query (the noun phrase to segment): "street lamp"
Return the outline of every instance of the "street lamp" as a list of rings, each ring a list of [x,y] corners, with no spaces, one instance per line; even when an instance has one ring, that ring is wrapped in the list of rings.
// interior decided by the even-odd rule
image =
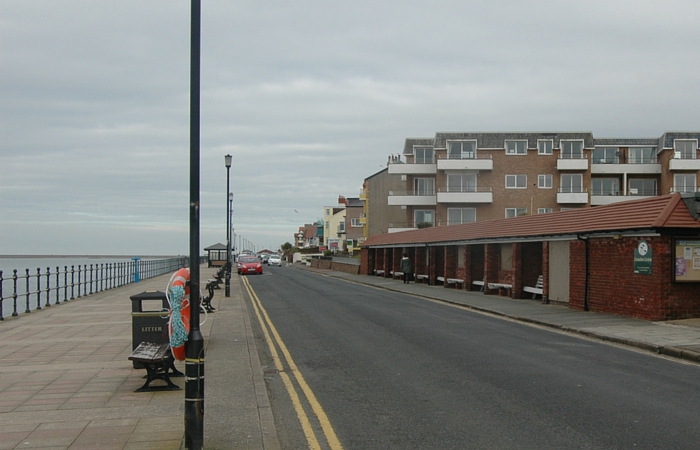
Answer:
[[[225,163],[227,170],[227,213],[226,217],[227,221],[227,229],[226,233],[227,239],[227,251],[226,268],[225,291],[225,297],[230,297],[230,284],[231,272],[230,249],[230,206],[229,208],[230,203],[229,199],[231,199],[232,195],[230,192],[230,169],[232,161],[232,155],[228,154],[225,157]]]
[[[232,253],[232,248],[235,247],[235,236],[233,231],[232,216],[233,209],[232,204],[234,196],[232,192],[229,192],[229,219],[228,224],[229,235],[227,252],[228,256],[228,260],[231,264],[230,268],[233,262]],[[231,267],[228,272],[231,273]]]

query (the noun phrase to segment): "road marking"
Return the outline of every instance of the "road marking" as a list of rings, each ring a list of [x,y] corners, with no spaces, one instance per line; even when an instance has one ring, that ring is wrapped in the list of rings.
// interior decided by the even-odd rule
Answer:
[[[271,353],[275,366],[278,371],[289,394],[310,448],[314,450],[321,448],[312,427],[309,419],[304,410],[298,395],[287,373],[276,349],[275,344],[279,347],[290,370],[293,374],[305,397],[312,409],[322,429],[329,447],[333,450],[342,450],[343,448],[325,412],[299,370],[269,317],[260,300],[247,279],[242,278],[247,291],[250,297],[257,317],[265,336],[266,342]]]

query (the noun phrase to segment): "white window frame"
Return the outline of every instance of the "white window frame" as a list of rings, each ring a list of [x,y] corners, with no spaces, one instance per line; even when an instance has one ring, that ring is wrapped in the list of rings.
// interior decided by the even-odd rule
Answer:
[[[552,155],[553,153],[553,140],[538,140],[537,143],[538,151],[538,155]],[[550,145],[545,145],[548,144]]]
[[[524,215],[527,215],[527,208],[505,208],[505,217],[508,218],[516,217]]]
[[[674,181],[673,192],[688,193],[693,193],[697,191],[697,177],[696,173],[682,173],[680,174],[674,174]],[[692,184],[688,182],[692,180]]]
[[[538,177],[538,188],[541,189],[552,189],[553,187],[553,178],[552,174],[539,174]]]
[[[447,208],[447,225],[453,225],[467,223],[472,223],[476,222],[476,208]],[[460,217],[459,221],[451,221],[451,213],[455,214],[458,210]],[[473,220],[465,220],[465,213],[472,215]]]
[[[527,189],[527,174],[507,174],[505,177],[505,189]]]
[[[585,155],[584,151],[585,147],[584,140],[560,140],[560,159],[583,159]],[[579,143],[581,149],[574,149],[574,144]],[[571,147],[567,149],[568,145]],[[578,151],[580,150],[580,155]],[[573,150],[577,150],[576,152]]]
[[[414,146],[414,164],[434,164],[434,150],[432,147],[422,146]],[[429,150],[430,158],[426,158],[425,152]],[[419,159],[418,153],[419,149],[423,154]]]
[[[446,179],[447,177],[447,192],[476,192],[477,174],[475,173],[448,173]],[[459,183],[454,182],[459,177]]]
[[[477,151],[477,140],[448,140],[446,143],[448,158],[449,159],[476,159]],[[454,145],[460,144],[460,157],[458,158],[452,153],[457,153],[450,150],[452,150],[451,146]],[[471,148],[465,151],[465,143],[470,144]]]
[[[628,151],[628,163],[633,164],[652,164],[657,163],[657,156],[656,147],[630,147]],[[644,154],[648,152],[648,156]]]
[[[553,208],[538,208],[537,213],[538,214],[546,214],[551,213],[553,212]]]
[[[658,183],[656,179],[650,178],[629,178],[628,181],[628,194],[631,196],[653,196],[657,195],[658,189]],[[645,189],[645,184],[650,183],[648,182],[653,182],[653,189],[649,190]],[[637,182],[641,183],[642,187],[641,188],[642,192],[639,193],[640,187],[632,187],[633,183],[637,183]]]
[[[583,178],[582,174],[560,174],[560,188],[559,192],[564,193],[581,193],[585,192],[583,186]],[[564,188],[564,181],[568,179],[572,181],[571,186]],[[580,180],[579,186],[574,187],[573,179]],[[579,190],[575,190],[575,188],[579,188]]]
[[[414,195],[419,196],[431,196],[435,195],[435,178],[422,178],[414,178],[413,182],[414,192],[413,190]],[[421,187],[420,184],[425,182],[426,186]]]
[[[426,222],[431,223],[434,227],[435,223],[435,211],[433,210],[414,210],[413,221],[414,219],[414,227],[416,227],[418,223],[421,223]],[[418,222],[417,217],[419,213],[423,214],[425,216],[426,213],[429,213],[431,216],[431,220],[425,220],[419,221]]]
[[[360,218],[351,218],[351,227],[362,227],[362,225],[360,222]]]
[[[527,151],[528,141],[526,140],[505,140],[505,151],[506,155],[526,155]]]
[[[674,139],[674,159],[696,159],[697,157],[698,139]]]
[[[592,190],[591,195],[600,196],[615,196],[620,195],[620,179],[613,177],[596,177],[591,180],[591,188]],[[604,185],[609,184],[610,186],[609,188]]]
[[[592,164],[618,164],[620,160],[619,156],[620,154],[620,149],[617,147],[597,147],[593,149],[592,160]],[[603,153],[602,158],[596,153]]]

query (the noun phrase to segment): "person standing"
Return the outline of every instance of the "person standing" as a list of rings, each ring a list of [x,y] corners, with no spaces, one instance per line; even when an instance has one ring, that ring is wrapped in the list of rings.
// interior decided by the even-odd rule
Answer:
[[[409,278],[413,271],[412,264],[410,259],[407,254],[408,253],[403,253],[403,256],[400,262],[400,271],[403,272],[403,280],[404,284],[409,284]]]

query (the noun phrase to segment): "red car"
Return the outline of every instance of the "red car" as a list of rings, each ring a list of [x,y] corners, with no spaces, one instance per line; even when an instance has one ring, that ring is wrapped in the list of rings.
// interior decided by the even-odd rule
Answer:
[[[237,270],[238,274],[263,274],[263,269],[262,262],[255,256],[241,256],[238,260]]]

